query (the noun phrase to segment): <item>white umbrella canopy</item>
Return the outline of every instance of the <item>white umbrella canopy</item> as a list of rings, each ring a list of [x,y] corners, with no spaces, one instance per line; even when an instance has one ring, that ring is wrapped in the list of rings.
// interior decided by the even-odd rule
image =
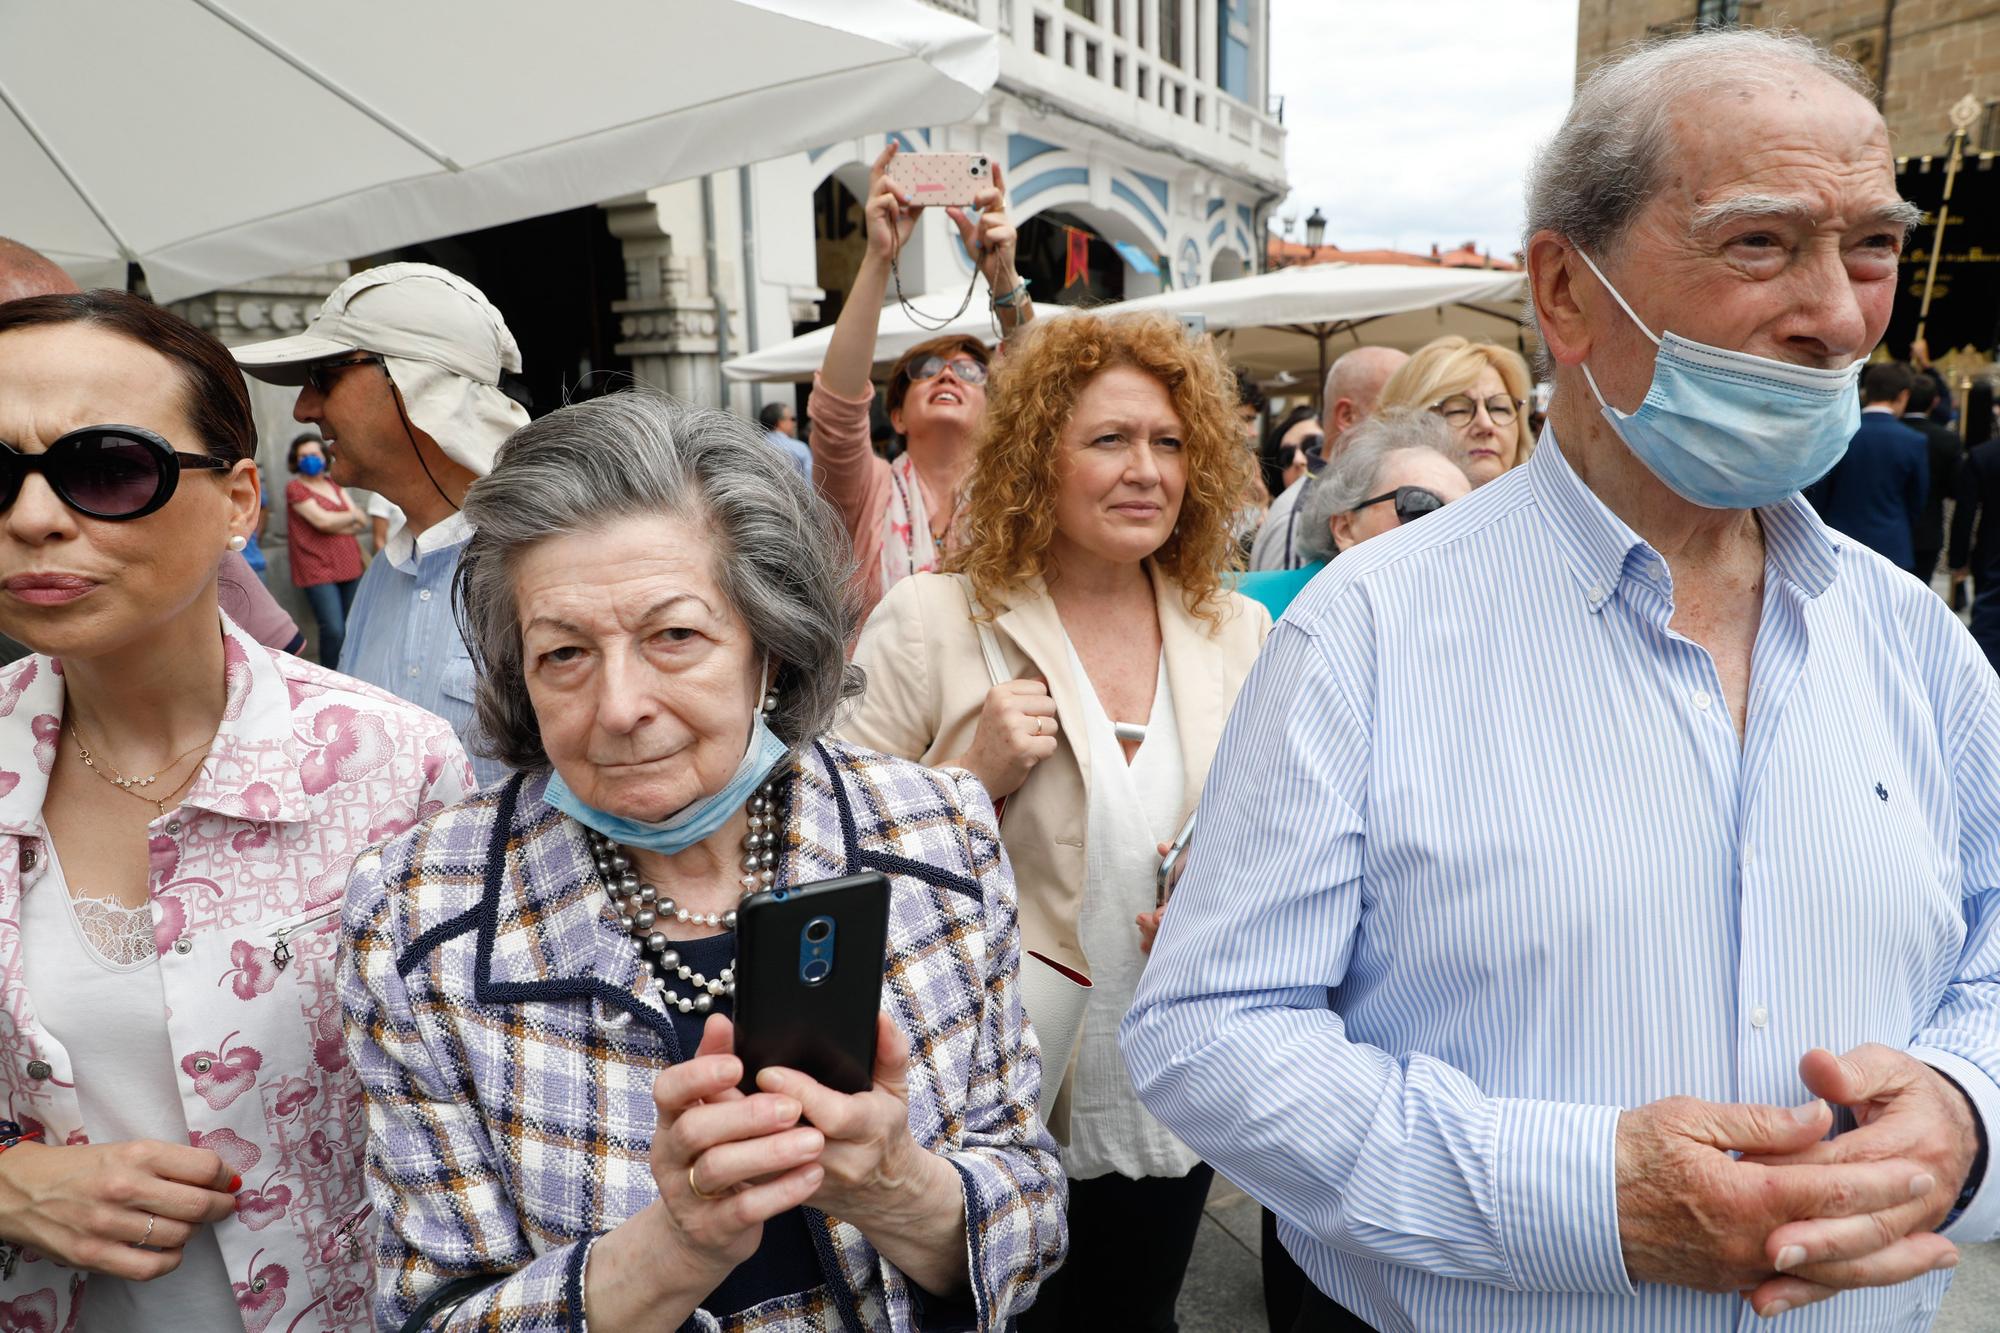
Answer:
[[[1514,271],[1329,263],[1289,268],[1094,307],[1101,316],[1148,310],[1201,315],[1235,364],[1260,377],[1315,369],[1322,351],[1329,357],[1358,344],[1383,345],[1412,350],[1439,336],[1454,333],[1516,346],[1521,336],[1519,313],[1526,289],[1526,274]],[[821,363],[832,332],[830,326],[729,361],[724,371],[734,379],[764,381],[808,380]],[[945,332],[998,340],[988,311],[978,304],[939,333],[914,323],[896,303],[884,307],[878,328],[876,364],[885,366],[914,344]],[[962,289],[915,299],[918,312],[949,312],[964,295]],[[1037,318],[1060,317],[1069,307],[1037,305]]]
[[[972,114],[998,75],[995,34],[911,0],[450,0],[348,0],[331,6],[280,0],[31,0],[0,8],[0,233],[46,253],[84,280],[122,287],[127,261],[142,263],[155,298],[169,301],[240,282],[585,204],[907,123],[943,124]]]

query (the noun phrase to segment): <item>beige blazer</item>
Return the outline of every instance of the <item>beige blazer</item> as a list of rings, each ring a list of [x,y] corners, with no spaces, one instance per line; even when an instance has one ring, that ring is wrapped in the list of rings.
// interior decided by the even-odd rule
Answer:
[[[1015,589],[1004,607],[994,606],[996,638],[1016,679],[1039,676],[1047,680],[1061,726],[1058,747],[1007,801],[1002,830],[1017,886],[1023,946],[1087,975],[1091,971],[1077,934],[1085,874],[1089,771],[1084,714],[1056,608],[1041,581]],[[867,673],[866,691],[838,732],[855,744],[937,766],[952,763],[969,748],[991,681],[971,619],[964,581],[953,575],[917,574],[897,582],[870,616],[853,658]],[[1271,626],[1263,606],[1232,592],[1220,625],[1189,613],[1178,585],[1151,565],[1168,687],[1172,691],[1185,773],[1183,819],[1196,805],[1231,705]]]

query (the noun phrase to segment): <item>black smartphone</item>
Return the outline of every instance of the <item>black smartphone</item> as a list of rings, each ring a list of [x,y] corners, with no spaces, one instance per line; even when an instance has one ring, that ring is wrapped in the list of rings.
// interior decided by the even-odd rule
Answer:
[[[859,1093],[872,1087],[885,952],[890,888],[882,873],[870,872],[788,888],[765,890],[745,899],[738,908],[734,1011],[734,1051],[744,1064],[743,1092],[756,1092],[755,1075],[764,1067],[776,1065],[799,1070],[836,1092]]]

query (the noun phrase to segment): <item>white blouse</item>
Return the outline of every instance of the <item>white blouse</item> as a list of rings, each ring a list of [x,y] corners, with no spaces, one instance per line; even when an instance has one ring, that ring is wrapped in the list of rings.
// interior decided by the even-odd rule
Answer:
[[[1156,907],[1157,845],[1175,837],[1183,800],[1184,772],[1179,733],[1162,654],[1145,740],[1129,763],[1073,644],[1067,644],[1071,669],[1085,712],[1090,759],[1084,891],[1079,922],[1079,939],[1091,964],[1092,980],[1070,1085],[1070,1142],[1062,1157],[1069,1177],[1087,1179],[1114,1173],[1132,1178],[1185,1176],[1200,1160],[1140,1105],[1117,1044],[1118,1027],[1132,1002],[1146,959],[1135,917]]]
[[[73,897],[50,839],[42,871],[24,877],[21,932],[24,982],[43,1025],[71,1054],[79,1106],[98,1143],[148,1139],[177,1144],[189,1144],[189,1128],[178,1087],[150,903],[130,910],[109,899]],[[146,1333],[166,1327],[163,1311],[187,1329],[230,1330],[243,1322],[212,1225],[198,1227],[175,1270],[149,1282],[134,1282],[102,1274],[90,1275],[78,1333]]]

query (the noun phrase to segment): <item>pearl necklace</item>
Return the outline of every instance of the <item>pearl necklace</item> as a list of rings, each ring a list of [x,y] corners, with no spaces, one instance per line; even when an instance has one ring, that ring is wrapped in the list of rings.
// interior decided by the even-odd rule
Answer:
[[[668,918],[680,924],[736,929],[737,912],[693,913],[661,894],[654,885],[640,883],[630,858],[613,841],[587,829],[596,866],[612,904],[632,938],[630,945],[659,987],[664,1003],[685,1013],[710,1013],[715,997],[733,997],[735,990],[735,959],[711,979],[684,962],[659,927]],[[783,776],[774,774],[748,801],[748,830],[743,840],[739,899],[774,884],[776,872],[777,790]],[[683,996],[673,982],[686,982],[690,991]]]

